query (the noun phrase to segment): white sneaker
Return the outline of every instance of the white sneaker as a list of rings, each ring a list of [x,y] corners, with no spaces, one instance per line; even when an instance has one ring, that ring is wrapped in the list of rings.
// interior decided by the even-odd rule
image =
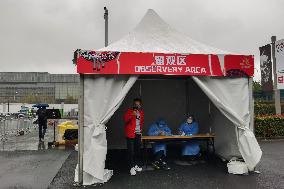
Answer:
[[[142,168],[137,165],[134,167],[135,171],[140,172],[142,171]]]
[[[133,166],[130,170],[130,172],[131,176],[135,176],[136,174],[135,166],[134,168]]]

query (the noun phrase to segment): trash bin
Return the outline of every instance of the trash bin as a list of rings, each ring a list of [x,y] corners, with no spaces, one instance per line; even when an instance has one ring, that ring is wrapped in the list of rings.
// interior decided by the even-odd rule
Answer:
[[[62,123],[57,126],[58,127],[57,142],[60,144],[65,144],[64,134],[66,130],[78,130],[78,125],[75,124],[71,121],[66,121]]]

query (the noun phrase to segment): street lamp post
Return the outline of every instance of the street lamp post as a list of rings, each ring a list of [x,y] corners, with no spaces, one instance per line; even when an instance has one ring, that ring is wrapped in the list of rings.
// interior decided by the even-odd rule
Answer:
[[[36,103],[40,103],[40,92],[38,91],[36,91],[36,97],[35,101]]]
[[[104,15],[105,23],[105,47],[109,46],[108,45],[108,10],[105,6],[104,8],[104,12],[105,11]]]
[[[9,112],[9,107],[10,101],[10,97],[8,97],[8,114]]]
[[[18,94],[17,90],[14,95],[14,103],[16,100],[16,95]]]

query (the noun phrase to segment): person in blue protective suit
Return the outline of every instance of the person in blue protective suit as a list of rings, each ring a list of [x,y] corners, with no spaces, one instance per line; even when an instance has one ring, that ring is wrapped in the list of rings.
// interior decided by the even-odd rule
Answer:
[[[199,144],[195,141],[189,141],[184,143],[182,151],[182,155],[184,160],[190,160],[190,161],[194,160],[201,155],[200,153],[200,149]],[[179,129],[179,134],[183,136],[189,136],[193,135],[198,134],[199,131],[198,124],[192,115],[191,115],[187,118],[186,122],[182,123]]]
[[[154,143],[153,146],[154,160],[152,164],[155,169],[159,169],[161,168],[167,170],[169,170],[170,169],[167,164],[165,160],[167,150],[166,149],[166,144],[162,143]],[[171,133],[171,129],[170,129],[164,119],[158,119],[156,122],[151,125],[148,131],[148,135],[151,136],[167,136],[172,135]]]

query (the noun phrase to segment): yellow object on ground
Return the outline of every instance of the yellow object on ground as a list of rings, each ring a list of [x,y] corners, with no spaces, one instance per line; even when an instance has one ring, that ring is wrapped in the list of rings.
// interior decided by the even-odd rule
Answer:
[[[57,126],[58,127],[57,142],[59,142],[59,144],[65,144],[65,141],[63,137],[66,130],[69,129],[78,129],[78,125],[75,124],[71,121],[66,121],[62,123]]]

